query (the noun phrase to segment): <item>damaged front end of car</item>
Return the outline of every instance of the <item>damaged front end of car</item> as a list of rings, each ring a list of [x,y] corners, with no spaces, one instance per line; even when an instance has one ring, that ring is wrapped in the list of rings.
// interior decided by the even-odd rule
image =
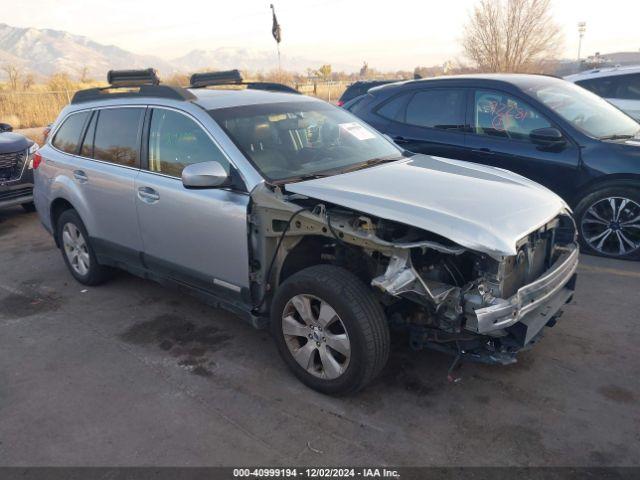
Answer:
[[[336,265],[351,271],[374,290],[385,310],[391,326],[408,331],[411,346],[415,349],[429,348],[455,355],[458,359],[497,364],[514,363],[517,352],[530,347],[539,339],[545,326],[552,326],[561,314],[561,307],[571,300],[574,291],[578,256],[575,225],[568,211],[564,210],[520,239],[515,247],[515,255],[489,248],[484,251],[468,248],[438,234],[415,226],[365,213],[300,194],[291,193],[280,187],[262,184],[252,192],[249,237],[251,256],[251,292],[255,318],[267,318],[272,293],[286,278],[308,266],[324,263]]]

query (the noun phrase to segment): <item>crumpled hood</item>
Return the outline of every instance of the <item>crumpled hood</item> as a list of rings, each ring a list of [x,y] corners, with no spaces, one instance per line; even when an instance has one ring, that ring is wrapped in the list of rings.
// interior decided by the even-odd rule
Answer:
[[[339,205],[385,219],[399,222],[435,233],[472,250],[487,253],[494,257],[516,255],[516,243],[526,235],[539,228],[569,208],[561,198],[541,185],[508,171],[467,162],[416,154],[408,159],[334,176],[285,185],[287,191]]]

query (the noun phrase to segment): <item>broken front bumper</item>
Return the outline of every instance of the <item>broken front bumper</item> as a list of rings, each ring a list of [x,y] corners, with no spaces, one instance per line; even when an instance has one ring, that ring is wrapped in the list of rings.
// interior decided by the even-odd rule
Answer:
[[[575,286],[575,278],[578,262],[579,250],[577,245],[572,245],[554,264],[547,272],[535,281],[520,288],[517,293],[507,300],[497,300],[496,304],[475,310],[475,315],[469,315],[467,319],[466,328],[478,334],[487,334],[513,326],[519,322],[526,328],[523,334],[523,340],[525,344],[529,342],[572,296]]]

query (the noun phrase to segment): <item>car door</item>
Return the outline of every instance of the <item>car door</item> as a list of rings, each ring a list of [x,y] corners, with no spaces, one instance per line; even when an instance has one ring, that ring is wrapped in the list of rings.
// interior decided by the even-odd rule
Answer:
[[[462,88],[438,88],[427,88],[411,92],[395,98],[385,104],[377,111],[378,115],[390,119],[384,131],[398,144],[409,151],[458,159],[467,159],[467,153],[465,143],[465,130],[466,90]]]
[[[161,275],[203,290],[219,293],[228,298],[241,299],[249,285],[249,265],[247,235],[247,218],[249,198],[247,192],[231,187],[204,189],[187,189],[181,182],[182,170],[189,164],[217,160],[231,175],[233,168],[225,154],[201,124],[186,112],[165,108],[155,107],[148,112],[145,129],[146,162],[136,181],[136,201],[139,223],[144,247],[144,259],[147,266]]]
[[[565,136],[563,145],[542,145],[533,141],[530,135],[535,130],[545,128],[557,128],[554,124],[520,98],[502,91],[487,89],[477,89],[471,97],[469,111],[471,115],[469,122],[471,126],[471,132],[467,137],[467,145],[472,156],[471,161],[502,168],[515,172],[544,185],[562,196],[568,197],[578,181],[579,160],[580,156],[578,148],[573,141]]]
[[[81,192],[85,222],[95,250],[100,260],[132,267],[141,267],[140,256],[142,245],[135,208],[135,178],[138,173],[140,164],[140,142],[145,109],[140,107],[117,107],[94,110],[83,135],[79,156],[74,163],[72,177]]]

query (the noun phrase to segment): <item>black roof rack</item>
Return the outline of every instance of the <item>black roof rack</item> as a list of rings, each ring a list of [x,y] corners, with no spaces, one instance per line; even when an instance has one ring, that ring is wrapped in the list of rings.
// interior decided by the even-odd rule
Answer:
[[[195,95],[183,88],[164,85],[160,85],[160,81],[156,71],[151,68],[143,70],[111,70],[107,73],[108,87],[86,89],[76,92],[71,101],[72,104],[106,99],[140,97],[152,97],[163,98],[186,101],[196,99]],[[117,89],[126,89],[122,91],[117,91]]]
[[[193,74],[190,79],[190,88],[205,88],[211,86],[234,85],[242,85],[250,89],[273,91],[288,93],[294,93],[299,94],[300,92],[293,88],[283,84],[272,82],[245,82],[239,70],[235,69],[234,70],[213,72],[197,73]]]

